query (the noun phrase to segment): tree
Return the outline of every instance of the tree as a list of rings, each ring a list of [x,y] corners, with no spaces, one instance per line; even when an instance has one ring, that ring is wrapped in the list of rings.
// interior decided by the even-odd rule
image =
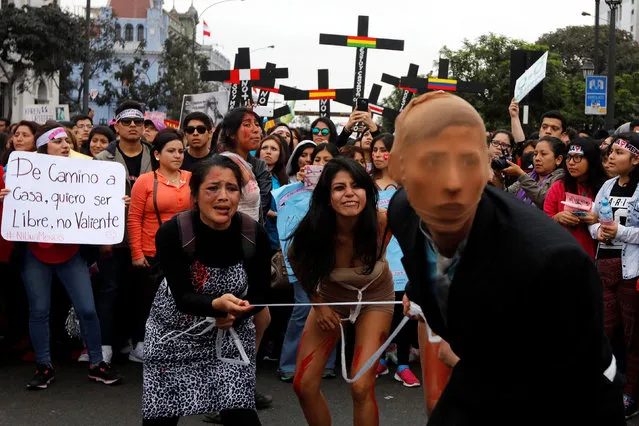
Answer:
[[[200,79],[200,72],[208,69],[208,59],[206,55],[197,52],[197,43],[192,39],[179,34],[171,34],[167,39],[164,44],[160,65],[162,72],[159,82],[161,95],[160,104],[167,106],[167,117],[179,118],[181,111],[183,96],[187,94],[203,93],[211,91],[210,85]]]
[[[293,120],[288,124],[292,127],[300,128],[305,129],[309,129],[311,124],[311,119],[307,116],[298,116],[300,115],[293,117]]]
[[[114,69],[118,69],[113,74],[113,79],[106,79],[99,83],[102,88],[101,94],[96,97],[95,101],[98,105],[119,104],[126,100],[133,99],[144,103],[147,110],[156,110],[162,106],[163,97],[161,93],[161,86],[158,81],[152,82],[149,76],[149,71],[152,65],[146,57],[144,48],[145,46],[144,42],[140,42],[134,53],[133,58],[129,60],[118,58],[114,58]]]
[[[82,62],[82,52],[86,50],[82,42],[86,39],[84,23],[82,19],[62,10],[54,4],[41,7],[33,7],[25,6],[18,8],[10,4],[0,10],[0,41],[0,76],[4,77],[10,88],[14,87],[21,94],[39,78],[53,78],[62,70],[70,64]],[[12,101],[9,105],[8,118],[12,116]]]
[[[83,36],[85,46],[89,43],[90,49],[83,48],[77,64],[67,63],[60,71],[60,103],[69,105],[70,111],[81,112],[82,97],[84,90],[84,81],[82,72],[85,60],[90,64],[89,73],[89,81],[102,75],[111,73],[113,65],[117,63],[115,55],[115,47],[124,47],[124,42],[116,37],[115,19],[102,17],[92,23],[93,31],[90,40]]]

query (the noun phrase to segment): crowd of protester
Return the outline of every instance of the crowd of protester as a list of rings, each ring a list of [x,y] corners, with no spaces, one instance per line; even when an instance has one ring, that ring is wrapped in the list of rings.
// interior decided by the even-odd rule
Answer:
[[[164,123],[144,119],[144,109],[139,102],[127,101],[119,106],[111,126],[94,126],[90,115],[77,115],[68,122],[0,122],[0,178],[6,173],[9,156],[15,151],[120,163],[126,168],[126,231],[124,241],[114,246],[88,246],[0,241],[0,328],[2,357],[36,363],[36,372],[27,385],[29,389],[47,389],[55,375],[54,362],[68,356],[89,363],[88,377],[111,386],[121,380],[115,365],[126,360],[144,364],[144,419],[148,425],[175,424],[180,416],[208,412],[220,424],[260,424],[253,410],[271,406],[272,398],[255,390],[256,358],[260,368],[272,368],[283,382],[292,382],[306,416],[328,416],[319,387],[322,378],[334,378],[339,365],[335,343],[328,345],[313,373],[301,376],[298,362],[320,339],[321,331],[334,330],[350,311],[326,307],[248,308],[226,294],[238,291],[252,303],[310,303],[318,293],[323,301],[340,301],[345,295],[331,291],[327,283],[350,283],[374,273],[372,301],[402,301],[404,285],[393,285],[393,276],[384,260],[385,225],[377,211],[377,193],[400,188],[390,172],[388,159],[395,137],[376,124],[371,113],[354,110],[339,134],[334,123],[324,116],[315,120],[307,130],[279,123],[265,131],[262,119],[250,108],[231,109],[219,124],[200,111],[185,116],[178,129],[166,128]],[[637,280],[639,276],[639,121],[631,122],[625,132],[591,134],[570,128],[560,111],[543,113],[539,130],[527,136],[519,120],[519,106],[513,101],[509,108],[511,128],[490,131],[487,138],[491,175],[488,184],[543,212],[567,229],[597,264],[603,287],[605,334],[612,341],[619,366],[625,375],[624,402],[627,418],[638,413],[639,334],[635,332],[639,309]],[[202,353],[182,347],[177,340],[168,353],[158,343],[171,327],[183,327],[195,317],[216,317],[218,329],[234,327],[251,360],[249,370],[223,362],[213,363],[215,341],[210,335],[193,342]],[[417,353],[417,325],[414,321],[400,332],[373,372],[352,385],[355,415],[364,420],[369,414],[374,378],[388,374],[392,363],[396,365],[395,380],[407,387],[421,386],[410,365]],[[325,168],[309,203],[309,212],[292,235],[279,235],[277,190],[306,180],[310,165]],[[378,349],[380,336],[404,317],[401,306],[382,305],[379,309],[361,309],[362,320],[347,330],[348,341],[363,349],[363,360],[353,360],[353,369]],[[158,402],[156,394],[156,377],[170,366],[173,375],[192,378],[197,398]],[[329,219],[343,208],[332,199],[338,190],[366,205],[357,215],[361,227],[341,234],[343,223]],[[216,387],[237,379],[254,399],[239,402],[207,390],[197,377],[219,377]],[[276,257],[286,265],[288,287],[270,287]],[[81,330],[81,339],[69,339],[66,330],[70,306],[74,308]],[[599,215],[603,200],[608,200],[615,221],[600,223]],[[182,225],[181,219],[188,221],[193,242],[192,254],[186,252]],[[195,283],[193,258],[207,277]],[[344,251],[340,239],[352,240],[355,249]],[[238,288],[219,288],[220,280],[237,284]],[[10,191],[0,179],[1,198]],[[160,266],[168,280],[155,279]],[[358,257],[363,261],[356,265],[342,259]],[[355,266],[367,269],[365,276],[354,272]],[[581,206],[570,202],[572,196],[580,196]],[[263,226],[251,231],[252,220]],[[191,278],[199,291],[187,287]],[[316,320],[320,328],[308,326]]]

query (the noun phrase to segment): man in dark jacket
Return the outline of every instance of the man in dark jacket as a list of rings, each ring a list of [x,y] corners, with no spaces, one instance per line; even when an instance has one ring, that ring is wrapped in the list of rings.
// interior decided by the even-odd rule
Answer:
[[[431,328],[446,340],[460,360],[454,368],[449,382],[430,419],[430,425],[519,425],[582,424],[607,426],[625,424],[621,390],[616,373],[616,363],[603,332],[601,284],[592,261],[572,236],[540,212],[497,190],[487,187],[489,165],[483,120],[471,105],[456,96],[441,92],[434,92],[413,100],[397,120],[395,143],[388,161],[392,175],[405,188],[396,194],[389,207],[389,224],[405,255],[403,261],[410,284],[406,286],[405,312],[412,301],[421,307]]]

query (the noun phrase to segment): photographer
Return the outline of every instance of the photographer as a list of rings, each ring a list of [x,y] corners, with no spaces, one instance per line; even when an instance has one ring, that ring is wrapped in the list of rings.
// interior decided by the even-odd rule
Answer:
[[[493,171],[493,176],[490,182],[497,188],[503,189],[511,185],[515,182],[514,178],[506,176],[502,173],[503,170],[509,167],[508,161],[513,161],[513,155],[514,137],[512,133],[506,130],[497,130],[491,134],[488,142],[488,146],[491,163],[491,167]]]
[[[528,174],[519,166],[511,161],[506,160],[511,166],[501,171],[508,176],[516,177],[517,181],[507,189],[509,193],[516,194],[517,198],[528,204],[533,205],[543,209],[545,197],[553,183],[563,177],[565,172],[561,167],[564,162],[566,150],[566,146],[560,139],[549,136],[545,136],[540,139],[535,148],[534,155],[534,170]]]

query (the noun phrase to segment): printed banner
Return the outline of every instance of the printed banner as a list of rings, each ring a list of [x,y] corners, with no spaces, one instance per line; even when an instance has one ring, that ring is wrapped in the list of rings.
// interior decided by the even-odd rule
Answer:
[[[205,113],[210,117],[214,125],[217,126],[222,120],[228,110],[229,94],[227,91],[220,91],[214,92],[196,94],[184,95],[180,119],[180,123],[189,113],[197,111]]]
[[[122,242],[126,223],[125,210],[123,198],[125,194],[125,168],[116,162],[92,161],[18,151],[11,153],[7,167],[5,186],[12,191],[4,198],[1,234],[6,240],[47,243],[110,245]]]
[[[403,253],[396,238],[393,236],[388,245],[386,251],[386,257],[389,263],[390,269],[394,279],[395,292],[404,291],[408,279],[401,260],[403,256]],[[396,191],[395,189],[387,189],[389,190],[379,191],[379,195],[378,208],[387,209],[389,204],[390,200]]]
[[[28,105],[23,108],[23,120],[34,121],[39,124],[43,124],[47,121],[51,120],[56,121],[70,121],[69,109],[68,105],[36,104],[38,105]]]

